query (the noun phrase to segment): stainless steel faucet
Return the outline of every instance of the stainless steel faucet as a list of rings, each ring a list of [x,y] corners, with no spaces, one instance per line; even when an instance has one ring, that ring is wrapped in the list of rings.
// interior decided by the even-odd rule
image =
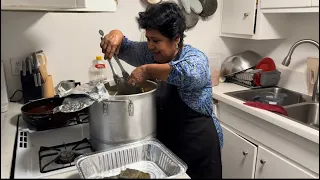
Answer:
[[[319,43],[313,40],[309,39],[302,39],[293,44],[289,51],[287,55],[282,62],[282,65],[287,66],[289,66],[291,59],[291,57],[296,47],[302,44],[307,43],[312,44],[318,48],[319,50]],[[316,78],[316,81],[314,85],[312,97],[312,101],[317,102],[319,102],[319,71],[318,69],[318,74]]]

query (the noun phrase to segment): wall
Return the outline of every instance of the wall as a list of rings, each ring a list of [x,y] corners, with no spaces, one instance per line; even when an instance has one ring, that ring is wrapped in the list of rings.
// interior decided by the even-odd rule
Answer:
[[[288,67],[282,66],[281,63],[284,58],[287,54],[291,46],[297,41],[303,39],[311,39],[315,40],[319,42],[319,13],[309,13],[307,14],[292,14],[290,18],[290,22],[288,22],[288,26],[291,26],[291,31],[287,33],[289,34],[287,39],[281,40],[266,40],[262,41],[246,40],[240,40],[243,45],[242,48],[245,49],[249,49],[255,51],[263,56],[267,56],[272,58],[276,63],[278,69],[282,72],[281,79],[278,86],[284,87],[289,89],[307,94],[306,67],[306,57],[319,57],[319,49],[312,45],[308,44],[304,44],[297,47],[292,56],[291,62]]]
[[[140,40],[141,34],[136,23],[135,18],[138,12],[143,11],[145,7],[139,0],[120,0],[117,12],[113,13],[55,13],[33,12],[1,12],[1,60],[4,60],[6,72],[9,95],[10,97],[16,89],[21,89],[19,77],[11,75],[10,58],[23,59],[31,52],[41,49],[47,54],[49,61],[48,72],[53,75],[55,85],[62,80],[73,79],[83,82],[88,82],[88,77],[87,72],[92,60],[97,55],[101,55],[99,44],[100,40],[98,30],[101,29],[107,32],[116,28],[122,30],[124,34],[132,40]],[[224,57],[248,49],[254,50],[264,56],[268,56],[274,59],[277,63],[279,68],[282,72],[282,79],[278,85],[301,92],[306,93],[305,58],[309,56],[319,57],[318,50],[310,45],[303,45],[296,49],[289,68],[284,68],[280,63],[290,47],[296,41],[305,38],[310,38],[319,41],[319,13],[303,14],[296,14],[292,15],[292,26],[289,38],[282,40],[260,41],[231,38],[219,38],[220,10],[220,6],[214,15],[205,21],[200,20],[196,27],[186,32],[186,43],[191,44],[206,53],[211,61],[216,53],[221,53]],[[125,67],[129,72],[134,68],[126,64]],[[112,77],[110,70],[108,75]]]
[[[100,40],[98,30],[101,29],[107,32],[115,28],[122,30],[124,34],[132,40],[140,40],[141,35],[135,20],[137,13],[144,10],[144,5],[138,0],[120,0],[117,12],[113,13],[55,13],[33,12],[1,12],[1,60],[4,60],[5,64],[8,85],[9,97],[16,90],[21,88],[20,81],[18,76],[11,76],[10,58],[23,59],[30,53],[38,50],[43,49],[48,57],[49,64],[48,69],[49,73],[53,75],[54,85],[62,80],[73,79],[83,82],[88,82],[87,70],[96,55],[101,55],[101,51],[99,46]],[[240,46],[236,43],[240,40],[234,39],[223,39],[219,38],[220,7],[215,14],[205,21],[200,20],[196,27],[186,33],[186,43],[191,44],[206,53],[210,57],[217,53],[221,53],[225,56],[238,52]],[[131,72],[133,68],[126,64],[127,71]],[[111,70],[108,75],[112,77]]]

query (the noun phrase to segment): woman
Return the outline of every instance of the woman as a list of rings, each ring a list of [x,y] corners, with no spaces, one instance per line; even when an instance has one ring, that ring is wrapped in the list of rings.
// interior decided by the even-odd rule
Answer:
[[[157,80],[159,85],[156,96],[157,108],[157,138],[188,165],[187,174],[192,178],[221,178],[222,170],[220,149],[222,146],[222,133],[220,125],[213,112],[212,90],[211,83],[210,74],[207,57],[200,51],[188,45],[183,45],[184,33],[186,26],[185,19],[178,5],[171,2],[167,2],[149,6],[145,12],[140,12],[137,19],[139,27],[146,30],[147,42],[134,42],[125,37],[119,30],[113,30],[108,34],[104,38],[100,45],[105,56],[105,59],[111,59],[114,54],[118,54],[119,58],[136,67],[133,71],[128,82],[134,84],[143,82],[149,79]]]

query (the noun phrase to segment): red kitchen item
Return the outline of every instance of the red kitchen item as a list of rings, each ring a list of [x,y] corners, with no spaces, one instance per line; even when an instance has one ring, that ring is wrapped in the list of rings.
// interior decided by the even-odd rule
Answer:
[[[272,71],[276,70],[276,66],[273,60],[274,59],[272,59],[268,57],[264,58],[261,60],[259,62],[256,66],[256,69],[262,69],[263,72],[268,71]]]
[[[255,72],[253,80],[255,85],[257,86],[261,86],[260,81],[261,76],[260,72],[256,73]]]
[[[257,64],[255,69],[262,69],[262,72],[271,71],[272,71],[276,70],[276,66],[273,60],[274,59],[272,59],[268,57],[264,58],[257,63],[259,64]],[[256,72],[253,80],[255,85],[257,86],[261,86],[260,82],[261,74],[259,71],[257,74]]]
[[[280,114],[287,116],[288,116],[288,114],[285,109],[281,106],[278,105],[266,104],[258,102],[248,101],[249,102],[245,102],[244,104],[249,106],[257,108],[266,110]]]

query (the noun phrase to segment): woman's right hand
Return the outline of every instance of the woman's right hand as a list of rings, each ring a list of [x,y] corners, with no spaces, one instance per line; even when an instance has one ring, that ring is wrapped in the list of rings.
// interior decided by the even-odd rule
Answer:
[[[104,59],[106,59],[110,60],[113,56],[114,54],[118,54],[123,40],[123,35],[121,31],[117,30],[112,30],[106,35],[104,37],[100,44],[100,46],[102,49],[102,53],[104,53]]]

